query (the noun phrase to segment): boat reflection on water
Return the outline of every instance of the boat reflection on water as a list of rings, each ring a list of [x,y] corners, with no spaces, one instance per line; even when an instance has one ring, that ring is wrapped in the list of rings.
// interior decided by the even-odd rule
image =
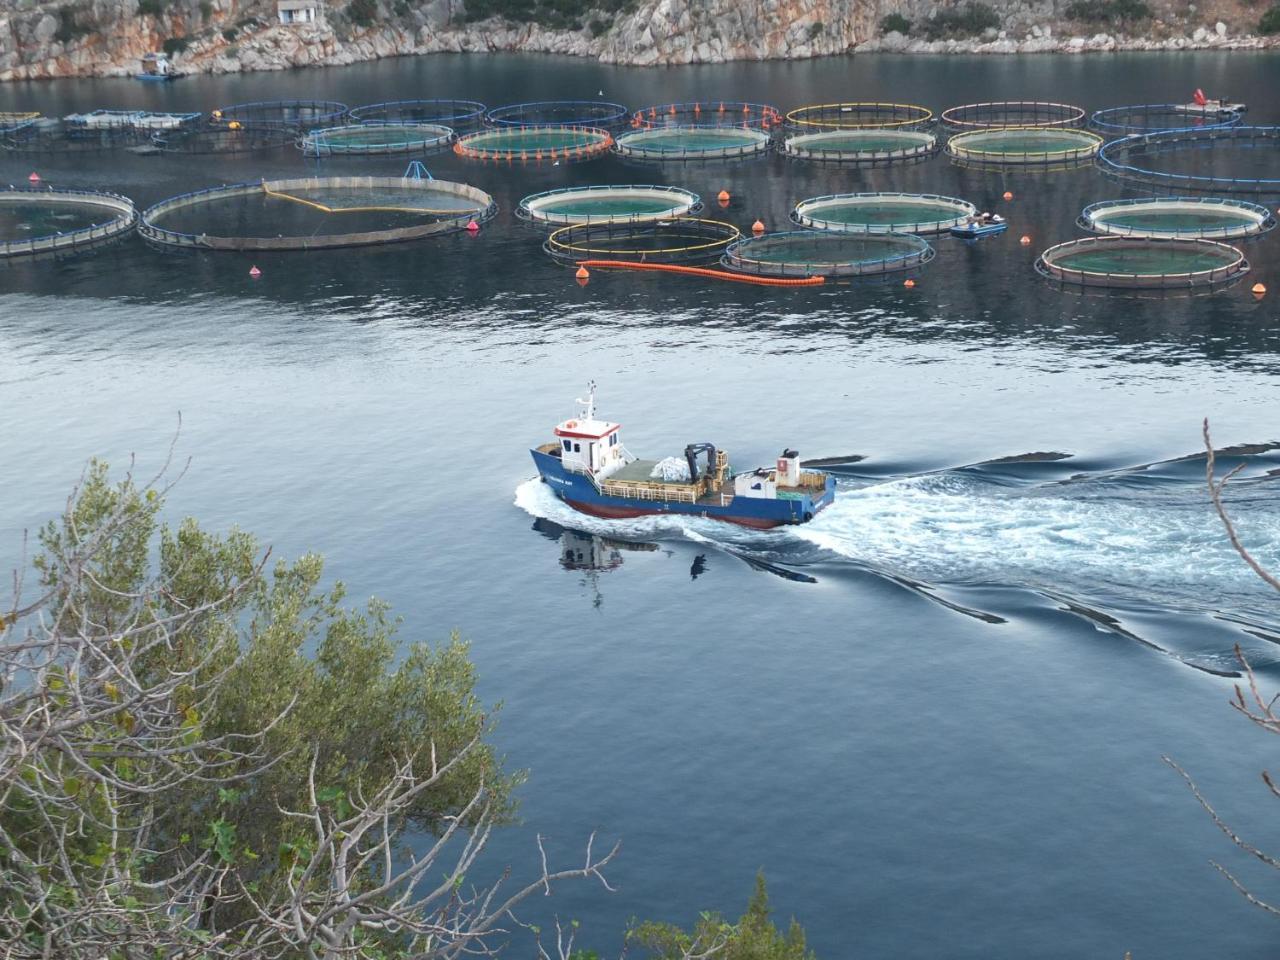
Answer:
[[[591,589],[593,596],[593,606],[600,607],[604,598],[599,588],[599,577],[622,566],[625,553],[649,553],[664,552],[670,557],[676,555],[676,551],[659,543],[608,538],[567,527],[545,518],[536,518],[531,526],[534,531],[559,544],[561,549],[560,564],[563,569],[583,573],[582,583]],[[801,583],[817,583],[817,578],[788,567],[726,549],[725,553],[742,561],[756,571],[768,573],[786,580]],[[691,561],[689,570],[690,580],[696,580],[708,570],[708,554],[699,551]]]
[[[624,552],[652,553],[660,550],[660,545],[652,542],[615,540],[566,527],[545,518],[536,518],[531,528],[550,540],[558,542],[561,548],[560,565],[566,570],[583,572],[583,585],[591,587],[593,595],[593,606],[598,607],[604,602],[597,582],[600,575],[622,566]]]

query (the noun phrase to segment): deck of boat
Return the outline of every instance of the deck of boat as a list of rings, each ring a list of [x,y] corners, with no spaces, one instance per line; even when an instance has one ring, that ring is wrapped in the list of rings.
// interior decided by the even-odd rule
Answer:
[[[666,480],[659,476],[650,475],[659,461],[644,459],[637,459],[627,464],[620,469],[608,475],[607,480],[635,483],[688,483],[688,481],[682,481]]]

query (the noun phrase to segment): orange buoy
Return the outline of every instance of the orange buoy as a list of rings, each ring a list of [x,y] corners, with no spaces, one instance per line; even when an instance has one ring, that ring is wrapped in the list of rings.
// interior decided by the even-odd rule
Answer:
[[[752,225],[752,232],[755,234],[760,234],[765,232],[765,226],[761,220],[757,219]]]
[[[1031,237],[1028,235],[1023,235],[1019,241],[1021,245],[1030,245],[1032,241]]]
[[[261,276],[261,272],[258,267],[255,265],[250,268],[249,275],[252,279]]]
[[[731,197],[730,193],[726,190],[722,188],[717,197],[718,201],[722,204],[726,204],[730,201]]]
[[[478,232],[480,228],[478,223],[472,218],[467,224],[465,229],[470,233],[474,234]]]
[[[917,282],[913,279],[907,278],[909,279],[904,280],[903,286],[908,289],[914,288]]]
[[[580,280],[589,280],[590,274],[586,267],[580,265],[575,274],[576,279]]]
[[[1259,299],[1266,295],[1267,289],[1263,283],[1260,282],[1253,285],[1252,290],[1253,295]]]
[[[1014,194],[1010,191],[1005,191],[1003,194],[1003,200],[1009,201],[1014,198]]]
[[[27,178],[29,182],[33,183],[37,183],[41,181],[41,178],[39,174],[35,172],[31,172]]]

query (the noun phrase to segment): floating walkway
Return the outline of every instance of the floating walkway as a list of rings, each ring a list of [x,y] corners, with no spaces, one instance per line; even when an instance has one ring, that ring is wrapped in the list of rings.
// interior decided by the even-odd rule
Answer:
[[[1060,128],[1072,128],[1084,125],[1086,116],[1084,108],[1075,105],[1040,101],[996,101],[969,104],[953,107],[943,111],[940,118],[943,125],[955,131],[989,130],[1013,127]]]
[[[627,132],[618,136],[614,149],[619,156],[631,160],[658,162],[683,161],[734,160],[764,155],[772,145],[772,135],[761,128],[747,127],[686,125]]]
[[[1120,237],[1094,237],[1063,243],[1045,250],[1036,261],[1035,268],[1042,275],[1061,284],[1128,289],[1184,289],[1215,286],[1236,281],[1249,271],[1249,264],[1242,253],[1234,247],[1214,241],[1195,239],[1142,240]]]
[[[1070,166],[1091,162],[1103,146],[1104,138],[1086,130],[1033,127],[1004,127],[956,134],[947,142],[946,153],[958,162],[979,166],[1009,166],[1013,165]]]
[[[725,222],[693,218],[682,218],[677,220],[635,224],[617,223],[576,224],[560,228],[551,234],[544,244],[544,250],[560,262],[577,263],[583,260],[606,260],[639,263],[693,263],[714,261],[733,243],[742,237],[738,227]]]
[[[1185,129],[1130,136],[1111,141],[1100,149],[1098,159],[1105,172],[1125,182],[1135,182],[1173,192],[1198,191],[1217,193],[1253,193],[1280,198],[1280,126],[1236,126],[1215,129]],[[1183,172],[1193,157],[1214,172],[1205,175]]]
[[[10,189],[0,191],[0,258],[12,258],[51,253],[61,255],[104,244],[122,237],[134,229],[137,215],[133,201],[116,194],[95,191]]]
[[[903,234],[849,234],[805,230],[769,234],[741,239],[728,247],[721,259],[722,266],[735,272],[774,277],[861,277],[878,276],[902,271],[928,263],[935,256],[932,247],[920,237]]]
[[[564,125],[526,126],[485,130],[459,137],[454,146],[454,152],[463,159],[512,163],[575,162],[594,159],[607,153],[613,145],[613,136],[604,128]]]
[[[755,128],[766,131],[782,128],[785,119],[777,108],[768,104],[737,101],[713,100],[654,105],[637,111],[631,116],[630,127],[636,131],[672,127],[722,127]]]
[[[336,125],[347,113],[347,105],[336,101],[318,100],[271,100],[242,103],[219,108],[210,114],[211,121],[218,124],[225,124],[233,128],[283,128],[304,131],[319,127]]]
[[[923,234],[941,233],[969,221],[978,211],[973,204],[960,199],[929,194],[914,194],[886,192],[828,195],[804,200],[797,204],[792,215],[793,221],[807,228],[835,232],[874,234],[892,233]]]
[[[1207,129],[1237,126],[1243,121],[1243,114],[1238,108],[1190,107],[1185,104],[1143,104],[1115,107],[1095,111],[1090,117],[1090,126],[1106,136],[1113,137],[1180,129]]]
[[[145,210],[139,222],[139,234],[153,242],[172,247],[227,251],[285,251],[390,244],[466,229],[473,222],[480,224],[496,215],[497,207],[490,195],[470,185],[439,180],[378,177],[334,177],[266,180],[212,188],[167,199]],[[253,232],[245,233],[245,224],[255,224]]]
[[[1235,199],[1185,197],[1181,198],[1112,200],[1091,204],[1084,209],[1078,222],[1081,227],[1094,233],[1154,239],[1194,238],[1223,240],[1255,238],[1276,227],[1276,218],[1267,207]]]
[[[853,129],[849,130],[826,130],[814,133],[803,133],[786,137],[782,149],[786,155],[795,159],[829,163],[874,164],[925,158],[937,152],[940,145],[937,137],[930,132],[914,130],[876,129]]]
[[[362,105],[349,110],[350,119],[358,123],[416,124],[436,124],[448,127],[459,133],[469,132],[483,125],[487,106],[477,101],[451,99],[412,99]]]
[[[489,110],[485,118],[490,125],[498,127],[543,127],[548,126],[591,127],[612,130],[625,125],[628,117],[628,110],[624,105],[605,101],[567,100],[537,101],[499,106]]]
[[[701,208],[702,204],[698,195],[682,188],[652,185],[601,185],[597,186],[561,188],[530,195],[521,200],[515,212],[518,217],[536,223],[551,225],[598,223],[633,223],[676,218],[687,215]]]
[[[456,138],[454,130],[447,126],[431,123],[402,123],[369,122],[357,124],[315,129],[299,138],[298,145],[304,155],[310,157],[348,156],[379,156],[409,154],[428,154],[449,148]]]
[[[785,115],[787,124],[801,132],[828,131],[835,130],[846,131],[853,130],[920,129],[931,123],[934,115],[929,108],[917,105],[879,102],[847,102],[809,105],[796,108]]]

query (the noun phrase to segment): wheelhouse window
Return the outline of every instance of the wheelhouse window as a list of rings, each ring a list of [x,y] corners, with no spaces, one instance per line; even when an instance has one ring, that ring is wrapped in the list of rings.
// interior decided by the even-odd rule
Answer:
[[[567,439],[563,441],[563,448],[566,452],[570,451],[571,447],[571,441]]]

